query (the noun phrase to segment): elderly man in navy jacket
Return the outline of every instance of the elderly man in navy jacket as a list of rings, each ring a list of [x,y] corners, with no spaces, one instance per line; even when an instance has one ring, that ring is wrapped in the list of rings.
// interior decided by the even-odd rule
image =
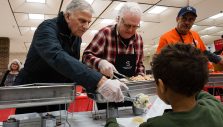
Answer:
[[[87,91],[91,93],[98,92],[103,95],[106,100],[113,102],[119,102],[125,100],[121,91],[121,86],[127,89],[127,86],[119,81],[115,80],[108,79],[98,72],[94,70],[90,69],[79,61],[80,55],[81,36],[85,33],[88,28],[91,21],[93,10],[89,3],[84,0],[72,0],[68,5],[65,11],[58,14],[58,17],[44,21],[40,24],[35,32],[24,66],[17,78],[15,82],[15,85],[27,84],[32,83],[70,83],[75,82],[83,86]]]

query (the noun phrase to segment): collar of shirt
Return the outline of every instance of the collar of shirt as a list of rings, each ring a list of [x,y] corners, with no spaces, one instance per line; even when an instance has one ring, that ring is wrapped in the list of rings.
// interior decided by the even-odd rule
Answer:
[[[117,23],[112,29],[114,30],[112,30],[115,34],[116,32],[116,39],[118,42],[119,43],[120,42],[126,46],[124,47],[128,48],[129,45],[133,45],[134,40],[136,39],[136,35],[135,34],[129,38],[128,39],[124,39],[119,33],[118,29],[117,28]]]
[[[68,36],[71,36],[71,30],[69,28],[64,16],[64,14],[65,13],[61,12],[58,14],[57,20],[57,24],[59,31],[59,33],[61,33]]]

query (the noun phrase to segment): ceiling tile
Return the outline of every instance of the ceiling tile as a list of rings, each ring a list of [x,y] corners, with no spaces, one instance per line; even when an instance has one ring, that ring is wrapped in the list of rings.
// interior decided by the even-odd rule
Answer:
[[[112,1],[108,1],[104,0],[105,1],[99,0],[94,0],[93,4],[92,2],[92,6],[94,10],[93,18],[94,17],[98,17],[106,8]]]
[[[12,7],[13,12],[18,12],[29,13],[27,12],[32,13],[37,13],[52,14],[56,14],[58,13],[61,1],[62,0],[46,0],[46,3],[30,3],[25,1],[27,0],[9,0],[10,3]]]
[[[92,25],[90,29],[97,30],[99,30],[104,27],[108,25],[115,24],[115,19],[114,22],[110,24],[102,23],[103,19],[97,19]]]
[[[118,14],[118,10],[115,10],[115,9],[119,4],[124,3],[126,2],[121,2],[115,1],[113,2],[112,3],[106,10],[107,11],[104,11],[102,15],[101,14],[100,18],[111,18],[115,19],[116,18]],[[143,12],[150,7],[151,7],[151,5],[143,4],[139,4],[140,7],[142,11]]]
[[[201,0],[162,0],[162,1],[157,4],[160,5],[167,6],[178,7],[176,8],[187,6],[189,4],[191,6],[193,6],[203,1]]]
[[[29,27],[33,26],[31,27],[36,27],[44,20],[39,20],[29,19],[28,17],[28,13],[14,13],[15,15],[15,17],[17,21],[19,26],[31,26]],[[45,15],[45,19],[47,19],[52,18],[57,16],[55,15]]]
[[[130,0],[133,2],[144,3],[151,4],[155,4],[161,0]]]

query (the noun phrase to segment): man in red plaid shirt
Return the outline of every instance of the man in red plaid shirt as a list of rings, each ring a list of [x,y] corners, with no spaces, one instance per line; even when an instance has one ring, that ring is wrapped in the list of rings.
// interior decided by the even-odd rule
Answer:
[[[82,60],[87,65],[98,70],[103,74],[109,77],[113,77],[113,72],[118,72],[128,76],[144,75],[145,69],[143,62],[143,42],[142,38],[136,31],[140,26],[140,22],[142,13],[138,3],[128,2],[122,6],[122,7],[119,11],[117,18],[117,24],[107,26],[103,28],[95,35],[93,39],[84,51]]]

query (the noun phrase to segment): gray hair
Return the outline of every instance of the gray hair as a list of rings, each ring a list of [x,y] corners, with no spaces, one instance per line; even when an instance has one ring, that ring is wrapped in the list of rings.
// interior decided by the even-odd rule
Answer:
[[[11,67],[12,63],[17,63],[18,65],[18,72],[22,67],[22,66],[21,62],[17,59],[13,59],[8,65],[8,70],[11,70]]]
[[[118,13],[118,16],[123,17],[123,16],[126,12],[130,12],[132,15],[136,15],[141,17],[142,13],[142,11],[138,3],[132,2],[126,2],[121,8]]]
[[[87,1],[83,0],[72,0],[67,6],[65,12],[71,12],[79,10],[79,11],[86,10],[90,11],[92,14],[94,12],[92,7]]]

